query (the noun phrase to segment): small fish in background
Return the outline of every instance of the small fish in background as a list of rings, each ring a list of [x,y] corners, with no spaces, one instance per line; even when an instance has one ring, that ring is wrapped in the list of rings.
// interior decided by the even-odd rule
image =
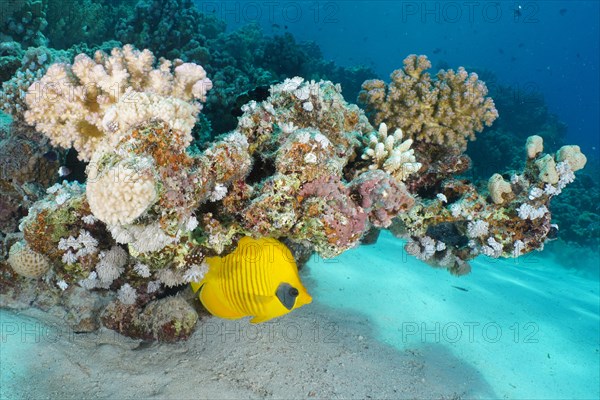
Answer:
[[[270,26],[274,29],[279,29],[281,28],[279,24],[275,23],[274,23]]]
[[[503,55],[504,54],[504,50],[501,48],[498,49],[499,53]]]
[[[522,7],[523,6],[519,5],[514,9],[514,15],[515,17],[519,17],[522,16]]]
[[[452,287],[458,289],[458,290],[468,292],[468,289],[461,287],[452,285]]]
[[[436,48],[433,50],[433,54],[437,54],[441,52],[442,50],[440,48]]]
[[[65,166],[61,166],[60,168],[59,166],[58,173],[59,177],[63,178],[71,174],[72,170]]]
[[[559,14],[562,16],[565,16],[566,15],[568,10],[565,8],[563,8],[559,10]]]
[[[521,42],[522,43],[519,43],[518,47],[521,48],[522,48],[526,45],[525,44]]]
[[[261,102],[265,100],[269,97],[270,93],[270,84],[268,85],[261,85],[251,90],[245,92],[238,95],[235,101],[234,107],[231,111],[231,115],[235,117],[239,117],[244,114],[241,110],[241,107],[246,104],[250,101],[253,100],[257,102]]]
[[[251,323],[261,323],[283,315],[312,301],[311,297],[301,282],[296,264],[290,250],[281,242],[272,238],[254,239],[250,237],[243,237],[234,251],[225,257],[212,257],[205,259],[210,268],[200,282],[192,282],[191,286],[206,309],[213,315],[227,319],[236,319],[252,316]]]
[[[510,61],[513,62],[515,62],[517,60],[516,57],[512,56],[514,57],[511,57]]]
[[[57,152],[51,150],[43,154],[43,157],[52,162],[57,161],[58,157],[58,156]]]

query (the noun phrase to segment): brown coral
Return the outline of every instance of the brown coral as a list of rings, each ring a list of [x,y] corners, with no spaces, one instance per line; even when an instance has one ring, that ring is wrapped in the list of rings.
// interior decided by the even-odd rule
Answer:
[[[475,132],[481,132],[484,125],[489,126],[498,116],[493,100],[486,96],[488,92],[486,85],[473,73],[469,74],[461,66],[456,72],[452,70],[440,70],[434,79],[425,71],[432,66],[426,56],[409,55],[404,61],[404,68],[394,71],[391,75],[391,82],[388,86],[381,80],[366,81],[359,95],[359,101],[364,104],[375,125],[385,122],[391,129],[400,128],[405,134],[416,142],[423,142],[458,148],[462,151],[466,150],[467,140],[475,140]]]

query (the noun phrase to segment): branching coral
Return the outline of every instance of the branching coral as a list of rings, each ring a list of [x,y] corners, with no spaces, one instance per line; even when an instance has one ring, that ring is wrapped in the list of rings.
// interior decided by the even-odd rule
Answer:
[[[404,60],[404,68],[394,71],[391,75],[391,82],[388,86],[381,80],[366,81],[359,96],[359,101],[365,104],[367,113],[371,116],[375,124],[385,123],[393,129],[399,128],[410,138],[416,141],[457,148],[462,152],[466,149],[467,140],[475,140],[475,132],[481,132],[484,125],[490,126],[498,116],[492,99],[485,97],[488,91],[484,83],[479,80],[476,74],[469,74],[461,67],[456,72],[452,70],[440,70],[434,80],[426,71],[432,66],[426,56],[411,55]]]
[[[416,161],[414,154],[414,150],[409,148],[414,143],[412,139],[403,140],[403,132],[398,128],[392,135],[388,135],[388,130],[385,123],[381,123],[377,134],[373,133],[368,136],[368,147],[363,153],[362,158],[366,160],[371,160],[372,163],[368,169],[383,169],[399,181],[403,181],[410,175],[418,171],[422,165]]]
[[[41,80],[30,87],[26,96],[28,110],[25,115],[26,121],[51,138],[53,144],[67,148],[74,147],[82,160],[89,160],[103,138],[118,129],[125,130],[140,119],[133,115],[148,107],[153,112],[142,116],[158,115],[172,125],[189,135],[201,106],[191,100],[204,100],[207,91],[212,87],[201,66],[193,64],[175,63],[162,59],[158,67],[153,67],[155,59],[151,52],[137,50],[128,45],[121,49],[115,48],[110,55],[97,51],[93,59],[83,54],[78,55],[72,65],[64,63],[52,65]]]

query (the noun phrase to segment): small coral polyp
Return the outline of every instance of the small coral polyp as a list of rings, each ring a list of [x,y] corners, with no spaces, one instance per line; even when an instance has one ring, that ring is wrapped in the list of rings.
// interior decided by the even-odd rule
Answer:
[[[271,87],[267,100],[244,104],[236,129],[192,152],[192,131],[212,83],[199,65],[161,59],[156,67],[153,53],[128,46],[90,57],[79,54],[73,63],[56,63],[27,91],[25,119],[56,145],[77,150],[81,159],[89,162],[86,185],[64,182],[48,189],[46,196],[32,206],[20,227],[26,241],[15,244],[8,262],[18,274],[55,283],[46,288],[68,297],[82,290],[107,297],[108,306],[95,311],[107,326],[134,337],[173,340],[188,337],[198,318],[195,312],[180,296],[161,298],[188,283],[201,281],[207,270],[205,258],[230,254],[243,237],[280,239],[294,248],[332,258],[359,244],[369,231],[386,228],[407,241],[405,251],[430,264],[460,275],[470,272],[469,260],[481,254],[491,257],[516,257],[542,247],[553,229],[548,202],[574,179],[574,172],[584,167],[586,159],[577,146],[564,146],[555,154],[544,154],[543,140],[533,135],[526,143],[527,161],[520,173],[491,175],[487,191],[479,192],[473,183],[454,177],[469,168],[470,160],[464,153],[468,141],[499,116],[483,82],[463,69],[440,71],[434,79],[425,71],[432,67],[426,56],[408,56],[403,69],[393,72],[390,85],[378,80],[364,82],[360,97],[375,128],[362,109],[343,100],[340,86],[328,81],[309,81],[297,76]],[[61,80],[73,89],[67,98],[52,82]],[[41,87],[53,96],[53,101],[36,96]],[[86,95],[95,101],[86,103],[82,90],[91,84]],[[166,310],[173,303],[178,311],[170,315]]]

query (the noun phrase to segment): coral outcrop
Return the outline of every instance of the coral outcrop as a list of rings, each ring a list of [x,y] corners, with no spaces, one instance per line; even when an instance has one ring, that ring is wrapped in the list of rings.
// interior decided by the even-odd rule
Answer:
[[[87,301],[86,311],[72,316],[72,325],[91,330],[102,324],[132,337],[171,341],[188,338],[199,318],[186,299],[185,284],[200,281],[208,269],[205,257],[229,254],[243,236],[279,238],[305,259],[313,252],[332,258],[370,238],[381,228],[407,239],[406,252],[458,275],[469,272],[468,260],[480,254],[495,257],[516,257],[541,247],[556,234],[548,207],[550,199],[560,193],[587,161],[577,146],[565,146],[555,154],[544,154],[543,142],[536,138],[529,140],[526,165],[520,173],[491,176],[487,191],[479,192],[473,183],[453,177],[469,168],[469,159],[463,154],[467,141],[498,115],[483,83],[463,70],[440,72],[434,80],[424,71],[431,67],[426,57],[407,57],[404,69],[394,72],[390,86],[374,81],[366,82],[361,97],[376,129],[359,107],[344,101],[339,84],[294,77],[270,86],[263,98],[244,103],[235,129],[197,147],[194,131],[203,102],[209,99],[212,82],[200,65],[161,58],[156,65],[153,53],[127,45],[109,52],[97,51],[93,58],[81,53],[71,62],[54,63],[27,91],[24,118],[55,145],[76,149],[81,160],[88,161],[86,182],[58,182],[47,189],[44,197],[32,204],[19,226],[24,238],[11,239],[10,267],[0,265],[0,278],[8,283],[5,296],[19,297],[18,288],[32,288],[32,278],[43,292],[70,305],[76,291],[97,295],[97,301]],[[23,268],[34,264],[45,268]]]
[[[586,157],[574,146],[565,146],[555,154],[538,154],[537,158],[529,159],[521,172],[512,174],[508,183],[499,173],[492,176],[489,182],[489,196],[478,192],[474,185],[464,180],[453,180],[444,182],[440,189],[440,196],[433,200],[425,200],[408,212],[399,214],[390,228],[396,235],[410,239],[405,248],[407,252],[433,265],[446,268],[454,274],[461,275],[470,271],[467,261],[480,254],[495,258],[502,257],[518,257],[533,250],[543,248],[544,242],[556,238],[558,226],[552,223],[549,208],[550,200],[574,180],[574,169],[585,165]],[[546,180],[548,174],[557,177],[553,184]],[[526,148],[526,154],[531,154],[529,144]]]

